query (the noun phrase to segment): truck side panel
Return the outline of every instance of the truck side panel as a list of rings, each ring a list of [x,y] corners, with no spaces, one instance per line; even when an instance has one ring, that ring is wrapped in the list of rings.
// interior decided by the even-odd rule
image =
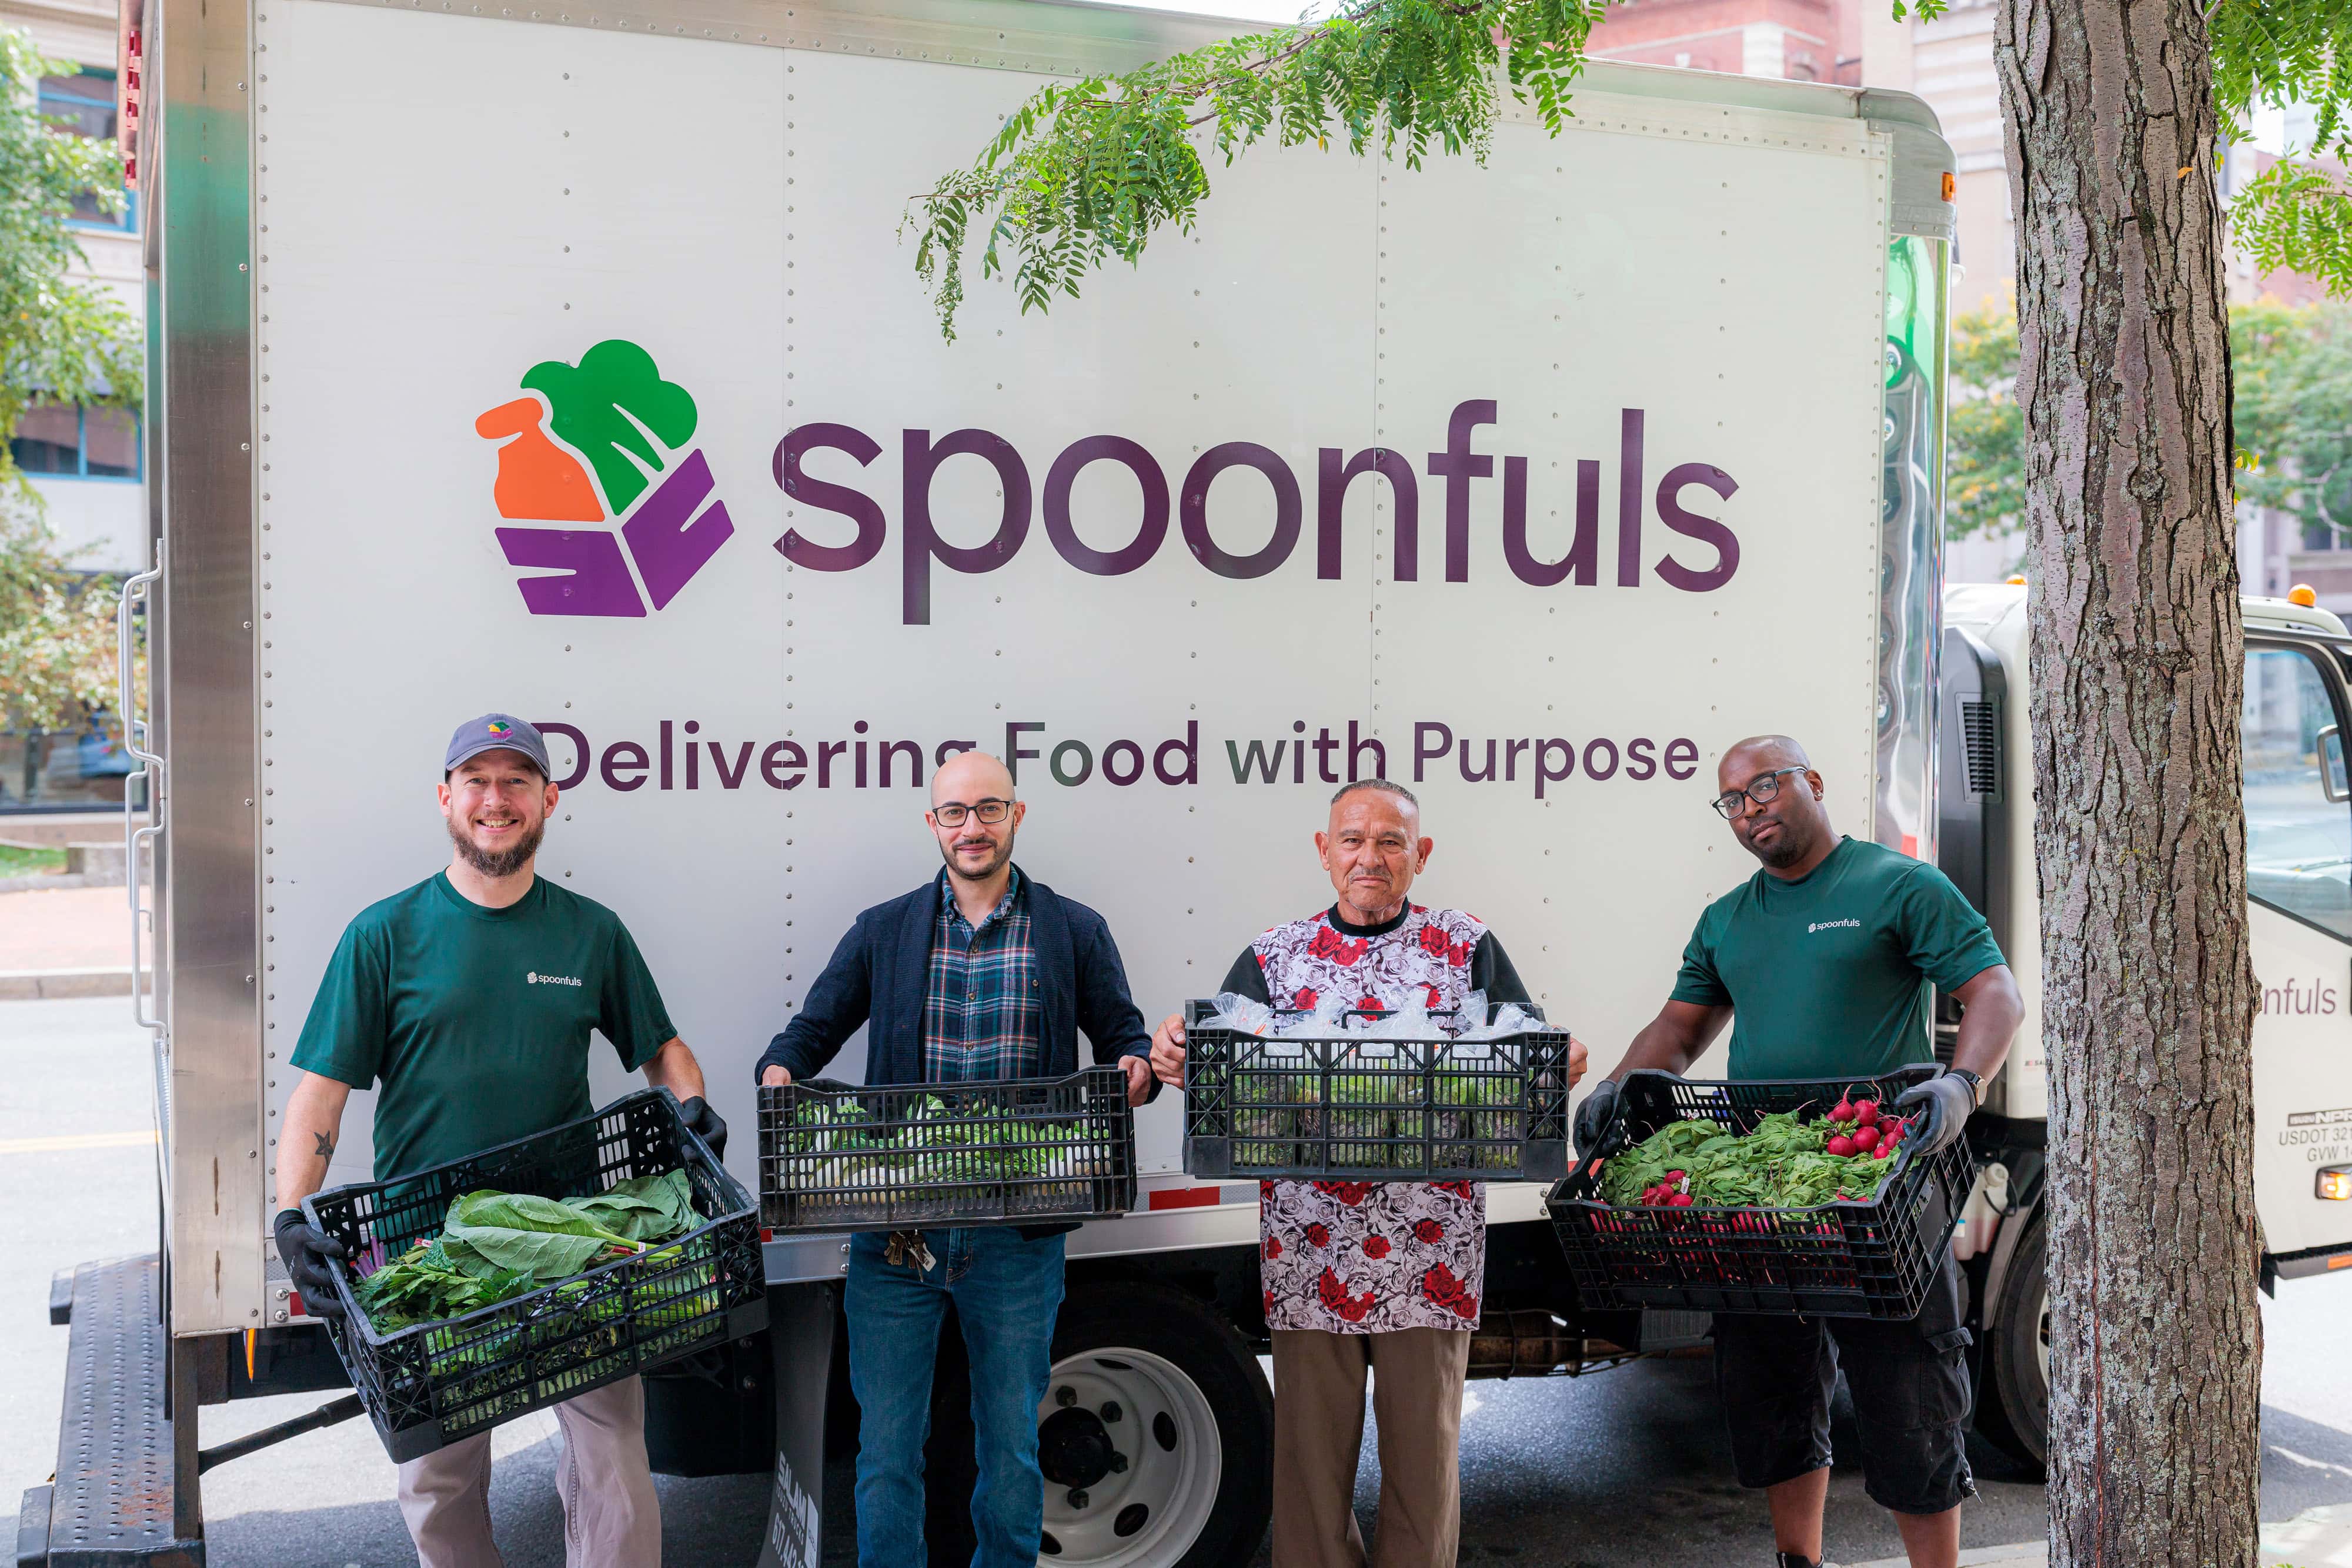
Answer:
[[[1874,834],[1890,137],[1851,117],[1643,95],[1637,74],[1601,71],[1558,139],[1514,111],[1480,164],[1437,157],[1419,174],[1303,148],[1218,166],[1202,225],[1039,317],[975,274],[953,345],[941,342],[895,228],[908,198],[958,165],[1045,75],[927,58],[920,30],[783,41],[274,0],[262,8],[262,479],[266,926],[269,1109],[291,1088],[282,1063],[341,926],[446,854],[430,800],[433,758],[455,719],[496,706],[548,726],[562,791],[541,873],[617,909],[638,936],[752,1168],[751,1061],[797,1007],[852,914],[927,876],[923,784],[956,746],[1007,752],[1031,806],[1022,863],[1108,917],[1147,1017],[1211,990],[1255,931],[1328,901],[1309,839],[1338,781],[1382,771],[1419,790],[1437,848],[1424,894],[1487,919],[1548,1008],[1606,1051],[1655,1009],[1698,908],[1748,871],[1706,808],[1717,754],[1759,729],[1805,736],[1848,831]],[[1181,1180],[1176,1097],[1140,1123],[1147,1185]],[[1232,1243],[1247,1210],[1232,1203],[1160,1229]],[[332,1179],[367,1172],[365,1095],[355,1097]],[[838,1269],[814,1247],[795,1278]]]

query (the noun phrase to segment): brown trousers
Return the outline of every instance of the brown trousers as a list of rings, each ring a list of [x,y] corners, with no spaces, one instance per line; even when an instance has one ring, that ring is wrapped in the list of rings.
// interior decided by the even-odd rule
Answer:
[[[642,1380],[634,1375],[553,1406],[563,1441],[557,1479],[565,1522],[566,1568],[659,1568],[662,1554],[659,1511],[645,1441],[645,1404]],[[503,1560],[493,1542],[488,1499],[491,1470],[491,1432],[484,1431],[399,1466],[398,1500],[423,1568],[502,1568]]]
[[[1461,1405],[1471,1336],[1467,1332],[1417,1328],[1374,1334],[1344,1334],[1313,1331],[1274,1331],[1274,1379],[1276,1392],[1273,1568],[1454,1568],[1461,1526],[1458,1452]],[[1367,1365],[1371,1369],[1382,1478],[1374,1551],[1369,1557],[1351,1507],[1363,1434]]]

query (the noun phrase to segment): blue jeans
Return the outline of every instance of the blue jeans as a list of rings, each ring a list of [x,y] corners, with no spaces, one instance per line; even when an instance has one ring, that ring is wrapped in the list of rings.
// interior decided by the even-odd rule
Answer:
[[[853,1237],[845,1295],[851,1383],[862,1414],[856,1492],[859,1568],[925,1568],[923,1449],[929,1432],[934,1367],[945,1305],[954,1301],[969,1357],[978,1475],[971,1508],[978,1544],[971,1568],[1035,1568],[1042,1528],[1043,1480],[1038,1468],[1037,1410],[1050,1378],[1052,1333],[1064,1293],[1065,1236],[1025,1239],[1009,1227],[923,1231],[934,1264],[922,1270],[912,1257],[898,1266],[886,1261],[887,1236],[869,1232]]]

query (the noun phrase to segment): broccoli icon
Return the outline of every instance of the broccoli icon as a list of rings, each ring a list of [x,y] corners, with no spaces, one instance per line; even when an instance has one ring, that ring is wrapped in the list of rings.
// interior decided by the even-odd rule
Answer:
[[[557,359],[534,365],[520,382],[523,388],[541,393],[550,404],[551,434],[583,455],[593,466],[613,516],[625,513],[666,465],[665,451],[682,448],[696,431],[698,415],[693,398],[683,388],[662,378],[652,356],[635,343],[614,338],[591,347],[575,368]]]

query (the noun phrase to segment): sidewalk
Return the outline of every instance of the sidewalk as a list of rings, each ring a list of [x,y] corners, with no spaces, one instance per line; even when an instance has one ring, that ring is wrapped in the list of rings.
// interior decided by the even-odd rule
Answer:
[[[119,886],[0,893],[0,998],[128,993],[130,954],[129,914],[124,888]]]
[[[2284,1523],[2265,1523],[2262,1528],[2261,1561],[2264,1568],[2352,1568],[2352,1504],[2312,1509]],[[2046,1568],[2048,1558],[2046,1543],[2028,1542],[2010,1546],[1964,1551],[1958,1560],[1963,1568]],[[1907,1560],[1899,1557],[1843,1566],[1846,1568],[1907,1568]]]
[[[2262,1530],[2263,1563],[2280,1563],[2294,1568],[2352,1568],[2352,1504],[2311,1509],[2286,1522],[2264,1524]]]

